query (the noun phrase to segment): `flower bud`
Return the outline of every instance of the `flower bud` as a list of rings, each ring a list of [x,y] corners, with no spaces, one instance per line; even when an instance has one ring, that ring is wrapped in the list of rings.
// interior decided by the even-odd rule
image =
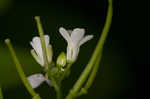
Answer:
[[[61,67],[61,68],[65,66],[67,61],[67,58],[65,53],[63,52],[58,56],[57,60],[56,64],[57,62],[57,66]]]

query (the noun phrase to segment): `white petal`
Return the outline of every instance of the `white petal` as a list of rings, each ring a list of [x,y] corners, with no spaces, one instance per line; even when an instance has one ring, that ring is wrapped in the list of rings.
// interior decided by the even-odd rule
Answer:
[[[85,32],[85,30],[83,29],[77,28],[73,30],[71,35],[72,43],[73,41],[73,46],[76,46],[80,41],[83,37]]]
[[[34,49],[37,55],[40,57],[41,61],[43,61],[44,62],[43,58],[43,54],[41,45],[41,41],[39,37],[34,37],[31,43],[30,43]]]
[[[40,56],[39,58],[35,52],[36,51],[32,49],[31,52],[31,54],[38,63],[42,66],[44,66],[44,62],[40,59]]]
[[[80,41],[79,46],[80,46],[86,42],[92,39],[93,37],[93,35],[88,35],[86,36]]]
[[[45,81],[46,81],[46,78],[41,74],[34,74],[28,77],[27,78],[29,82],[32,87],[32,88],[36,88]]]
[[[71,42],[71,39],[67,30],[62,27],[60,28],[59,29],[60,34],[61,34],[64,38],[67,42]]]
[[[45,43],[46,46],[48,46],[49,42],[49,36],[48,35],[44,35]]]
[[[35,37],[33,38],[32,42],[29,43],[31,44],[35,51],[38,57],[38,60],[37,60],[39,64],[43,64],[44,63],[44,59],[43,59],[42,45],[41,45],[41,40],[40,37]],[[45,39],[45,45],[48,46],[49,43],[49,36],[48,35],[44,35],[44,39]],[[41,60],[39,61],[39,60]],[[40,62],[40,63],[39,62]]]
[[[72,59],[71,60],[72,54],[72,48],[68,46],[67,47],[67,60],[71,61]]]
[[[76,61],[77,58],[79,53],[79,48],[73,48],[73,52],[72,59],[73,62]]]

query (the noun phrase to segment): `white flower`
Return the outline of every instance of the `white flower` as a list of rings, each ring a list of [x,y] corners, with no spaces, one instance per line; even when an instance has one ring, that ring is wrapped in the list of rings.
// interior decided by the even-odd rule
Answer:
[[[62,27],[59,29],[60,34],[62,35],[67,42],[68,43],[67,50],[67,60],[70,61],[74,62],[77,58],[79,53],[79,49],[81,45],[90,40],[93,38],[93,35],[90,35],[84,36],[85,32],[85,30],[80,28],[75,28],[73,31],[69,30],[68,31]]]
[[[32,39],[32,43],[31,41],[30,43],[33,48],[31,51],[32,56],[33,56],[38,63],[42,66],[44,66],[44,62],[46,62],[44,60],[42,48],[41,41],[40,37],[35,37]],[[45,40],[46,50],[47,55],[45,54],[48,60],[48,63],[51,63],[52,59],[52,47],[49,43],[49,37],[50,36],[46,35],[44,37]]]
[[[32,88],[36,88],[45,81],[49,84],[50,82],[51,81],[47,79],[42,75],[44,74],[34,74],[28,77],[27,78],[27,79],[29,82]]]

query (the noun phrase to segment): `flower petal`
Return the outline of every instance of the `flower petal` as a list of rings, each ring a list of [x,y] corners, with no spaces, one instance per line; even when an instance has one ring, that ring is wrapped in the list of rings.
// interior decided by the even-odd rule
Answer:
[[[32,41],[31,43],[30,41],[30,43],[34,49],[36,53],[41,59],[42,61],[43,59],[43,54],[41,45],[41,41],[39,37],[34,37]]]
[[[75,46],[79,43],[82,38],[83,38],[85,31],[84,29],[77,28],[73,30],[71,36],[71,37],[73,44],[71,45]]]
[[[35,52],[36,51],[32,49],[31,52],[31,54],[38,63],[42,66],[44,66],[44,60],[43,62],[41,58],[40,60],[40,56],[39,58]]]
[[[34,74],[28,77],[27,78],[29,82],[32,87],[32,88],[36,88],[45,81],[46,81],[46,78],[41,74]]]
[[[71,42],[71,39],[67,30],[62,27],[60,27],[59,30],[60,33],[64,38],[67,42]]]
[[[93,37],[93,35],[88,35],[86,36],[80,41],[79,46],[80,46],[86,42],[92,39]]]
[[[34,37],[32,41],[33,42],[30,42],[31,45],[34,49],[36,53],[39,58],[38,59],[35,57],[34,56],[36,55],[33,55],[33,56],[40,65],[43,65],[44,63],[43,55],[42,48],[41,41],[40,37]],[[49,36],[48,35],[44,35],[45,43],[46,46],[48,46],[49,42]]]
[[[71,61],[72,59],[71,60],[72,54],[72,48],[68,46],[67,47],[67,60]]]
[[[73,52],[72,59],[73,62],[76,61],[77,58],[79,53],[79,48],[77,47],[75,48],[73,48]]]

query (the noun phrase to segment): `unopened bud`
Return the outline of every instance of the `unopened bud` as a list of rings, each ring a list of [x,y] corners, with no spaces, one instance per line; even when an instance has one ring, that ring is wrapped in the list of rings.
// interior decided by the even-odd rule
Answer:
[[[63,52],[58,56],[57,61],[57,66],[61,67],[61,68],[65,66],[67,61],[67,58],[65,53]]]

